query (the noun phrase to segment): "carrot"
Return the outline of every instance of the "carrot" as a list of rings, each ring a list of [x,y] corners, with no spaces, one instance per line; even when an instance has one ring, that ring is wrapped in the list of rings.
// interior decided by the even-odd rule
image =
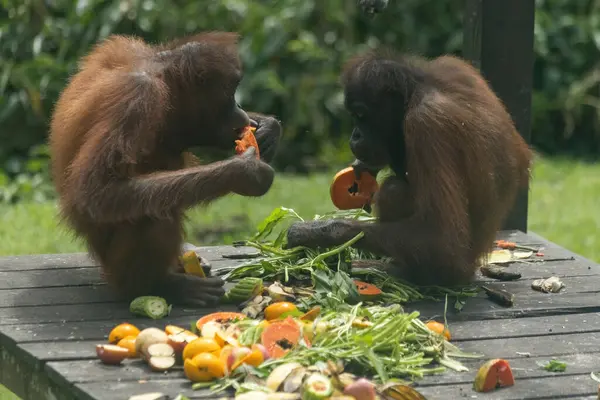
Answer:
[[[336,174],[330,187],[330,194],[333,204],[340,210],[361,208],[371,203],[373,196],[378,189],[377,179],[368,173],[363,173],[357,180],[353,167],[347,167]]]
[[[488,392],[501,387],[513,386],[515,382],[509,363],[505,360],[501,359],[492,359],[481,366],[477,373],[474,383],[474,390],[478,392]]]
[[[247,317],[244,314],[235,312],[216,312],[204,316],[197,320],[196,325],[198,331],[201,331],[204,324],[208,322],[213,321],[223,324],[227,323],[235,319],[244,319]]]
[[[256,150],[256,157],[260,160],[259,148],[258,144],[254,135],[256,128],[251,126],[247,126],[242,134],[240,139],[235,141],[236,146],[235,150],[237,154],[241,154],[246,151],[250,147],[254,147]]]
[[[301,336],[301,328],[293,319],[289,318],[282,321],[274,322],[265,327],[261,335],[261,343],[267,350],[271,358],[280,358],[293,348],[299,343]]]
[[[383,293],[379,288],[374,285],[358,280],[354,280],[354,282],[357,287],[358,292],[361,297],[366,300],[371,300],[377,297]]]
[[[503,240],[497,240],[494,242],[496,246],[502,249],[514,250],[517,249],[531,251],[536,252],[539,250],[532,247],[519,245],[514,242],[507,241]]]

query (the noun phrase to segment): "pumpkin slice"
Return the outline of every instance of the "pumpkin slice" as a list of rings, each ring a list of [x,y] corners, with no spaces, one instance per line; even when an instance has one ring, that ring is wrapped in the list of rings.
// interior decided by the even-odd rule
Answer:
[[[301,336],[301,327],[290,318],[282,321],[273,322],[265,327],[261,335],[261,343],[266,349],[271,358],[280,358],[299,343]]]
[[[347,167],[336,174],[330,187],[330,193],[331,199],[335,207],[342,210],[363,208],[371,203],[373,196],[378,189],[378,184],[375,177],[368,173],[364,172],[361,174],[360,179],[356,179],[355,170],[351,167]]]
[[[208,322],[213,321],[222,324],[226,324],[234,320],[239,320],[247,318],[244,314],[235,312],[216,312],[207,315],[197,320],[196,325],[199,332],[201,333],[203,325]]]
[[[362,299],[367,300],[373,300],[383,293],[379,288],[374,285],[358,280],[353,280],[357,288],[358,292]]]
[[[256,151],[256,158],[260,160],[259,148],[258,144],[254,135],[256,128],[251,126],[247,126],[244,130],[239,140],[235,140],[236,147],[235,148],[236,153],[239,155],[245,152],[249,147],[254,147]]]
[[[474,390],[478,392],[488,392],[503,387],[513,386],[515,382],[509,363],[505,360],[501,359],[492,359],[481,366],[477,373],[474,383]]]

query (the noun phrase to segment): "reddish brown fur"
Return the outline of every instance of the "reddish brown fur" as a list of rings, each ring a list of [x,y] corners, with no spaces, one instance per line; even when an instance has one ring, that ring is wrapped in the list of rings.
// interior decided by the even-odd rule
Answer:
[[[492,248],[495,235],[511,208],[520,187],[524,187],[529,177],[531,154],[529,147],[516,130],[512,120],[501,102],[474,68],[458,58],[445,56],[429,61],[384,55],[370,54],[351,61],[343,76],[348,109],[355,117],[357,127],[351,140],[351,146],[357,158],[372,166],[382,160],[393,167],[397,175],[384,182],[376,199],[375,207],[379,220],[374,224],[340,221],[295,225],[288,233],[289,246],[304,245],[314,246],[339,244],[364,230],[365,237],[357,243],[359,247],[392,257],[396,270],[417,283],[450,285],[469,282],[479,264],[477,260]],[[356,105],[364,101],[366,109]]]
[[[177,40],[165,45],[151,46],[135,38],[113,36],[97,46],[82,62],[79,70],[62,93],[53,116],[50,135],[53,177],[60,199],[61,215],[77,234],[85,239],[92,254],[99,260],[110,283],[127,297],[153,293],[175,293],[178,289],[169,285],[182,242],[182,217],[186,209],[197,204],[204,204],[229,193],[258,196],[267,192],[273,179],[273,170],[263,161],[255,160],[253,155],[232,158],[203,166],[187,149],[192,146],[211,146],[233,150],[235,140],[248,120],[247,115],[236,106],[233,96],[241,75],[241,67],[236,50],[237,34],[212,32]],[[174,296],[176,300],[187,295],[198,304],[210,302],[222,292],[222,280],[195,281],[190,277],[177,277],[175,286],[188,283],[187,291],[183,288]],[[212,292],[213,297],[202,297],[199,291]]]

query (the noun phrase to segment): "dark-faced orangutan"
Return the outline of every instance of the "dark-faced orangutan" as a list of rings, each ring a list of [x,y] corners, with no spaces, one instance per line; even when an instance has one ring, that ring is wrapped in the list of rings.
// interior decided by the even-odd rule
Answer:
[[[53,114],[50,136],[53,176],[60,199],[61,215],[76,234],[84,239],[92,256],[98,260],[109,283],[126,298],[152,294],[161,295],[175,303],[206,305],[213,303],[223,294],[223,280],[211,277],[203,278],[181,273],[177,260],[183,248],[182,220],[186,209],[233,193],[245,196],[261,196],[270,189],[275,171],[267,164],[275,154],[281,131],[279,123],[274,118],[244,112],[237,104],[234,95],[243,73],[236,47],[238,35],[222,32],[207,32],[162,45],[152,46],[134,38],[113,36],[97,46],[82,61],[80,68],[61,95]],[[233,150],[243,128],[251,123],[258,128],[255,133],[262,159],[255,158],[255,149],[251,148],[241,155],[203,166],[188,150],[194,147],[207,147]]]
[[[364,235],[355,246],[394,259],[386,269],[418,284],[455,285],[470,281],[479,265],[479,258],[492,248],[495,235],[512,207],[517,193],[528,181],[532,154],[528,146],[516,130],[513,121],[502,103],[476,69],[460,59],[450,56],[427,60],[382,52],[374,52],[350,60],[342,75],[345,97],[345,106],[353,118],[355,126],[350,139],[350,147],[356,158],[355,172],[378,171],[385,166],[390,166],[394,174],[383,182],[374,200],[375,223],[341,220],[319,221],[294,224],[288,231],[288,247],[302,245],[311,247],[339,245],[363,231]]]

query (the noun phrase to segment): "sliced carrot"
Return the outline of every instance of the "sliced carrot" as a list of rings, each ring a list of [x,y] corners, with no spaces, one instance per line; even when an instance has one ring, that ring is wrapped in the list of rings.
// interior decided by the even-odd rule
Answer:
[[[513,386],[515,382],[509,363],[505,360],[501,359],[492,359],[481,366],[477,373],[474,383],[474,390],[478,392],[489,392],[501,387]]]
[[[248,148],[253,147],[256,149],[256,156],[259,160],[260,157],[258,144],[254,135],[256,128],[251,126],[247,126],[244,130],[239,140],[235,140],[236,145],[235,150],[237,154],[241,154],[245,152]]]
[[[197,330],[201,332],[202,326],[208,322],[213,321],[217,322],[221,324],[225,324],[237,319],[238,320],[244,319],[247,317],[244,314],[235,312],[216,312],[204,316],[197,320],[196,324]]]
[[[264,328],[261,337],[261,344],[265,347],[271,358],[280,358],[297,345],[301,337],[301,330],[298,324],[290,318],[282,321],[274,322]]]
[[[373,299],[382,294],[382,292],[379,288],[374,285],[358,280],[353,280],[356,286],[359,294],[363,299],[368,300]]]
[[[356,175],[352,167],[347,167],[336,174],[330,187],[330,194],[333,204],[339,209],[354,209],[361,208],[371,203],[373,196],[378,189],[378,184],[375,177],[366,172],[361,174],[360,179],[356,179]]]
[[[450,332],[444,324],[431,320],[433,321],[428,321],[425,325],[432,331],[444,336],[448,342],[452,339],[451,338]]]

